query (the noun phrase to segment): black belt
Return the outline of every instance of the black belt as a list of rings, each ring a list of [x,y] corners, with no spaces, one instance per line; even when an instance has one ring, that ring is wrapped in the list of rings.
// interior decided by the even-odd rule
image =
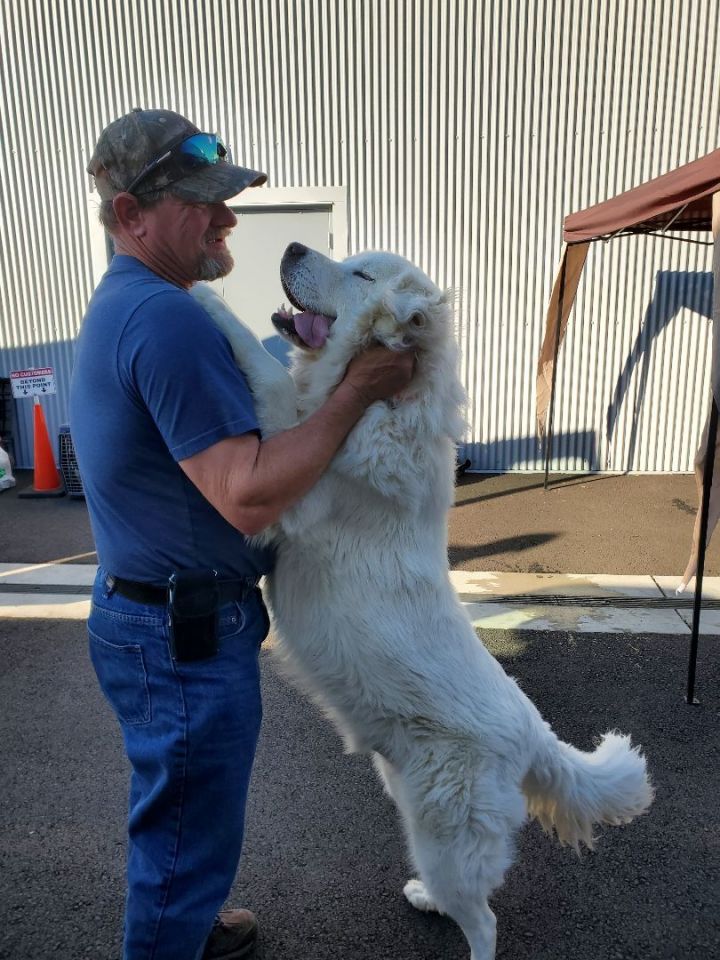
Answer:
[[[141,582],[131,581],[108,574],[105,579],[105,585],[109,592],[116,592],[130,600],[140,603],[151,605],[166,605],[168,601],[168,587],[163,587]],[[237,579],[233,580],[217,580],[218,596],[219,605],[247,599],[258,586],[257,581],[250,579]]]

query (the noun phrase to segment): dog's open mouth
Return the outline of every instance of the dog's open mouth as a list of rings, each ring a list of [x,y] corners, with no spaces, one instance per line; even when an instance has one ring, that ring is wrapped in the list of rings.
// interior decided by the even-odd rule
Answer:
[[[293,313],[292,308],[286,309],[284,305],[272,315],[272,322],[276,329],[284,336],[298,346],[310,349],[319,349],[325,344],[335,318],[324,314],[314,312],[303,307],[292,295],[283,282],[284,288],[293,306],[301,312]]]

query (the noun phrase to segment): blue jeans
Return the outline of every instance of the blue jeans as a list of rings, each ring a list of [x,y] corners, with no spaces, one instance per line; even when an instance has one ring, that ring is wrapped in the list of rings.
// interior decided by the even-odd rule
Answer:
[[[241,853],[246,799],[262,714],[258,662],[259,648],[268,631],[267,614],[258,590],[241,603],[231,603],[221,608],[219,653],[209,660],[176,663],[170,656],[166,608],[131,601],[105,587],[106,570],[98,570],[88,626],[90,654],[101,688],[119,720],[132,769],[129,801],[128,890],[125,921],[124,960],[197,960],[201,955],[214,919],[229,893]]]

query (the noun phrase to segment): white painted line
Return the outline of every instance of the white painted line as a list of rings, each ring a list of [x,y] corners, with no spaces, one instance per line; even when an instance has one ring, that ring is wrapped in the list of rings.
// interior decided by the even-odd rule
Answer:
[[[476,628],[502,630],[563,631],[576,633],[655,634],[686,636],[691,632],[673,609],[652,610],[605,607],[560,606],[556,605],[528,604],[465,602],[464,606]]]
[[[90,612],[90,598],[71,595],[41,594],[0,593],[0,619],[53,619],[86,620]]]
[[[450,578],[457,591],[463,595],[481,598],[511,598],[515,596],[537,596],[540,603],[543,596],[584,597],[598,599],[627,598],[650,599],[662,599],[663,594],[652,576],[621,576],[598,574],[536,574],[497,572],[476,573],[464,571],[451,571]]]
[[[23,585],[89,586],[93,584],[97,569],[97,565],[81,564],[48,564],[28,565],[8,563],[0,563],[0,587],[4,584]]]

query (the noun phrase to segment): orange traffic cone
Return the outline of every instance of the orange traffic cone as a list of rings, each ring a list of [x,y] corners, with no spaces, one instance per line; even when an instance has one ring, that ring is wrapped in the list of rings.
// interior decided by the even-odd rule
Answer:
[[[65,487],[56,467],[48,432],[42,408],[36,395],[34,409],[34,483],[31,489],[21,491],[17,496],[24,498],[59,497],[65,495]]]

